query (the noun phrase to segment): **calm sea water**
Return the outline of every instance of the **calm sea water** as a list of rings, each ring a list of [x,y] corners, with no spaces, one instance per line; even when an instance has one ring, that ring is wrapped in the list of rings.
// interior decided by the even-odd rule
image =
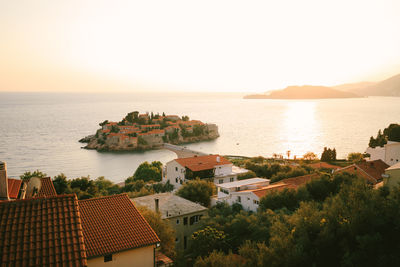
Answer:
[[[63,172],[70,178],[89,175],[93,178],[103,176],[116,182],[121,181],[133,174],[140,162],[158,160],[164,163],[175,158],[175,154],[165,150],[158,150],[139,153],[110,153],[81,149],[82,145],[78,140],[87,135],[92,134],[99,128],[98,123],[105,120],[119,121],[127,113],[134,110],[183,115],[206,122],[217,123],[221,137],[213,141],[187,145],[187,147],[209,153],[218,153],[227,155],[270,156],[274,153],[286,154],[289,149],[292,155],[300,156],[309,151],[320,154],[324,146],[336,148],[339,157],[344,157],[350,152],[363,152],[366,148],[370,137],[391,123],[400,123],[400,98],[390,97],[376,97],[353,99],[303,100],[255,100],[243,99],[237,94],[71,94],[23,93],[0,93],[0,160],[7,162],[9,176],[18,176],[25,171],[38,169],[52,176]]]

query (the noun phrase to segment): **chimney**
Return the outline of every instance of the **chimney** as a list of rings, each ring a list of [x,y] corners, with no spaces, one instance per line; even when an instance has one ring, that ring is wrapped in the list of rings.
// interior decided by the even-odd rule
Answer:
[[[155,210],[158,214],[159,210],[159,200],[157,197],[155,200]]]
[[[216,160],[219,164],[220,160],[220,156],[217,156],[216,159]]]
[[[1,161],[0,161],[0,200],[9,200],[8,189],[8,185],[7,170],[6,163]]]
[[[26,191],[27,187],[27,183],[25,182],[24,182],[23,181],[20,193],[20,195],[19,199],[25,199]]]

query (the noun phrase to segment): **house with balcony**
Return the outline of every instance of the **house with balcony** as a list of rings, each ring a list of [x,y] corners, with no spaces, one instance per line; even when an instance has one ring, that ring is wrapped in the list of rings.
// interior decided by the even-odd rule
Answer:
[[[236,181],[239,174],[246,173],[248,170],[236,167],[227,159],[219,155],[206,155],[200,156],[194,155],[196,156],[175,159],[167,163],[163,171],[163,182],[169,181],[175,188],[179,188],[184,182],[198,178],[203,179],[211,179],[215,184],[219,184]]]
[[[237,203],[242,205],[243,209],[255,212],[257,211],[262,197],[269,193],[286,189],[292,189],[297,190],[301,186],[314,179],[319,179],[319,174],[312,174],[296,177],[284,179],[270,185],[270,180],[261,178],[254,178],[242,180],[230,183],[217,185],[218,194],[212,198],[212,206],[219,202],[224,202],[230,205]]]
[[[251,178],[249,179],[242,180],[221,184],[217,184],[217,195],[212,200],[212,205],[214,205],[218,202],[225,202],[231,205],[238,203],[242,205],[245,210],[257,211],[258,205],[255,201],[259,201],[256,195],[252,193],[252,190],[262,189],[270,184],[270,180],[262,178]]]

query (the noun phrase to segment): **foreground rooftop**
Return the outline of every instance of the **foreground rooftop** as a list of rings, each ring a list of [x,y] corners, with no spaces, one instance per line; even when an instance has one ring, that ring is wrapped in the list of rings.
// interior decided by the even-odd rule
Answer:
[[[162,193],[156,194],[131,199],[135,204],[140,206],[144,206],[154,211],[156,210],[155,203],[155,199],[158,199],[159,203],[159,210],[163,219],[192,213],[207,210],[207,208],[201,205],[178,196],[172,193]]]

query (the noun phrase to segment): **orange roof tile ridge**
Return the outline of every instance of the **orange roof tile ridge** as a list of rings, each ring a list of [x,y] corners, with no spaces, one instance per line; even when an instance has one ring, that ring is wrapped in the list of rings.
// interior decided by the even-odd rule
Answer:
[[[78,201],[81,202],[87,202],[96,200],[100,199],[113,198],[122,196],[126,195],[129,199],[129,197],[127,193],[121,193],[119,194],[110,195],[106,196],[102,196],[88,199],[83,199]]]
[[[147,221],[141,213],[136,207],[129,197],[125,192],[124,194],[121,195],[126,195],[128,197],[129,201],[138,212],[141,217],[150,228],[155,235],[157,236],[158,240],[158,242],[162,242],[161,241],[157,234]]]
[[[11,203],[24,202],[33,200],[48,199],[58,198],[69,197],[73,197],[77,198],[75,193],[71,194],[56,195],[52,196],[42,196],[30,198],[21,199],[17,199],[10,201],[8,201],[0,202],[0,204],[3,203]]]

